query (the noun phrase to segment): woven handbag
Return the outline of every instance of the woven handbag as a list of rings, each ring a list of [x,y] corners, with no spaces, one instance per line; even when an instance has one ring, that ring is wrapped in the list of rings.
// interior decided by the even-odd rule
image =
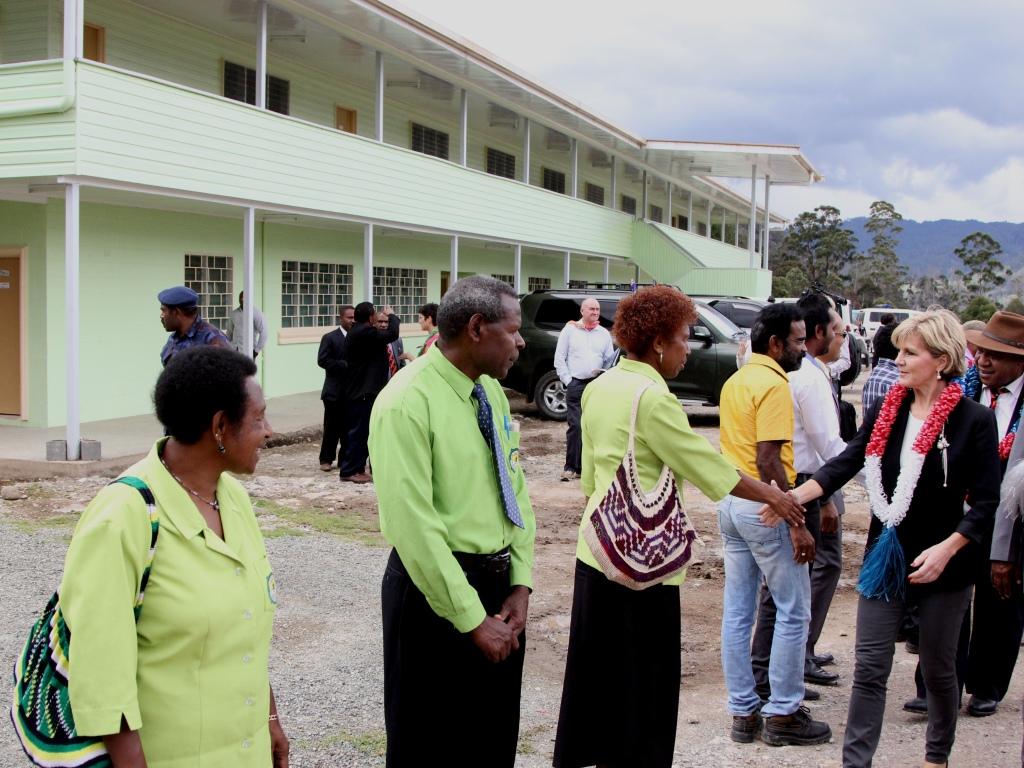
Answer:
[[[641,397],[654,382],[648,382],[637,391],[632,406],[629,437],[626,453],[605,496],[589,516],[589,524],[584,527],[584,538],[606,578],[634,590],[641,590],[662,583],[685,570],[693,555],[693,544],[700,541],[682,506],[679,491],[672,470],[665,464],[653,490],[644,493],[640,483],[635,454],[636,420]]]
[[[52,595],[40,617],[33,626],[23,650],[15,665],[14,699],[11,709],[11,719],[24,751],[33,764],[47,768],[97,768],[111,765],[102,737],[77,735],[68,690],[68,671],[71,648],[71,633],[62,615],[58,591]],[[151,541],[134,606],[135,618],[138,622],[153,561],[159,530],[159,519],[154,497],[144,482],[137,477],[121,477],[114,481],[137,489],[145,501],[151,527]]]

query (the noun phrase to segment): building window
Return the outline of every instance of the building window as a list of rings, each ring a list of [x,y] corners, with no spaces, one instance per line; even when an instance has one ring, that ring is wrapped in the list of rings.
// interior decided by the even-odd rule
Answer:
[[[282,265],[281,282],[281,328],[318,327],[336,326],[338,306],[352,303],[353,293],[353,265],[300,261],[284,261]]]
[[[603,206],[604,204],[604,196],[605,192],[603,187],[593,184],[589,182],[585,182],[584,189],[584,196],[586,200],[592,203]]]
[[[449,137],[448,133],[427,127],[416,123],[412,123],[411,149],[418,152],[447,160],[449,156]]]
[[[649,219],[660,223],[663,222],[663,209],[659,206],[651,204],[649,206]]]
[[[568,284],[568,288],[573,289],[585,289],[589,286],[586,280],[570,280]]]
[[[486,151],[486,169],[487,173],[512,179],[515,179],[516,159],[514,155],[507,153],[488,147]]]
[[[224,65],[224,97],[256,105],[256,75],[255,70],[225,60]],[[289,114],[289,102],[290,86],[289,81],[268,75],[267,81],[266,105],[269,110],[284,114]]]
[[[551,288],[551,279],[547,277],[542,277],[530,276],[528,279],[528,291],[532,292],[538,290],[546,290]]]
[[[336,106],[336,128],[342,131],[355,134],[357,131],[357,114],[356,110],[338,106]]]
[[[427,270],[423,269],[388,267],[374,267],[373,272],[374,294],[374,304],[379,307],[390,304],[402,322],[410,323],[417,320],[418,310],[427,300]]]
[[[673,226],[684,230],[688,230],[688,217],[681,215],[671,217],[673,220]]]
[[[199,307],[201,315],[212,324],[224,330],[234,305],[233,280],[233,257],[195,254],[185,254],[184,259],[184,284],[199,294]]]
[[[563,194],[565,194],[566,184],[566,178],[564,173],[547,168],[542,168],[542,188]]]
[[[105,28],[94,24],[84,23],[84,58],[94,61],[102,63],[106,62],[105,53]]]
[[[632,215],[636,215],[636,199],[626,195],[621,195],[621,210],[626,213]]]
[[[492,273],[492,277],[496,279],[504,282],[510,286],[514,288],[514,276],[509,274],[510,275],[502,274],[496,274]]]

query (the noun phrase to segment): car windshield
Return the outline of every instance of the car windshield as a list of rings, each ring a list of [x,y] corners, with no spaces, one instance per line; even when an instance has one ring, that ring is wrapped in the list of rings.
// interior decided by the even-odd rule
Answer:
[[[726,338],[733,339],[742,333],[741,329],[730,320],[712,307],[702,302],[696,302],[700,315],[700,322],[708,326]]]

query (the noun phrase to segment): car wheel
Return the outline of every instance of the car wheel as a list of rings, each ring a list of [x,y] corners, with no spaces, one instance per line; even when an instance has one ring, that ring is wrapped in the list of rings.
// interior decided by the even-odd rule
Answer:
[[[552,370],[542,376],[535,387],[534,394],[534,401],[542,415],[550,419],[562,421],[567,419],[566,388],[558,377],[556,372]]]

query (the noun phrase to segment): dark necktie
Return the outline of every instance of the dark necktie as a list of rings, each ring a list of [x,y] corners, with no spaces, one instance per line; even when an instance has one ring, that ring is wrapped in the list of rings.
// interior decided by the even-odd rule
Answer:
[[[990,391],[990,409],[994,410],[996,408],[998,399],[1001,394],[1009,392],[1008,388],[1002,387],[994,391]]]
[[[495,433],[492,409],[481,384],[475,383],[472,395],[478,402],[477,419],[478,425],[485,440],[490,448],[497,471],[500,492],[505,513],[509,520],[519,528],[525,528],[517,500],[512,488],[500,441]]]
[[[389,378],[394,376],[399,369],[397,359],[394,353],[393,345],[388,344],[387,348],[389,371]]]

